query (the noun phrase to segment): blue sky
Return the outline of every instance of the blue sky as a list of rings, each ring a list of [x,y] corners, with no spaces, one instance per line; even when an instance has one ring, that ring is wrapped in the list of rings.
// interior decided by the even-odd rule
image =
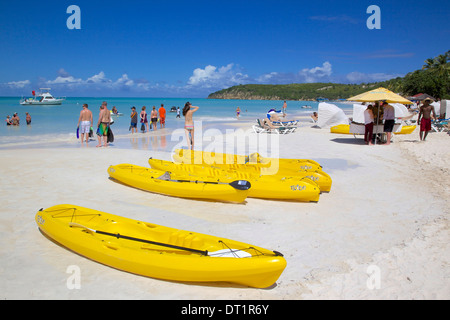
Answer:
[[[54,94],[61,96],[125,96],[148,97],[205,97],[211,92],[237,84],[256,83],[279,84],[284,83],[321,82],[356,83],[386,80],[421,68],[425,59],[434,57],[450,49],[450,1],[328,1],[250,0],[132,1],[86,1],[73,0],[69,1],[0,1],[0,95],[27,95],[41,87],[51,87]],[[73,3],[81,9],[81,29],[68,30],[66,22],[71,15],[65,12]],[[366,12],[369,5],[377,5],[381,10],[381,29],[368,30],[366,22],[371,15]]]

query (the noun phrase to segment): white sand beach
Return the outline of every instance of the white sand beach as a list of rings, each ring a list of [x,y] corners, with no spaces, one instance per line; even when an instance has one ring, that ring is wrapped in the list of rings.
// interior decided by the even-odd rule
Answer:
[[[322,194],[318,203],[297,203],[248,198],[246,204],[235,204],[195,201],[154,194],[121,185],[108,179],[107,169],[110,164],[129,163],[146,166],[149,156],[169,160],[171,152],[114,148],[95,148],[95,141],[88,148],[71,145],[61,148],[10,148],[0,150],[2,185],[0,217],[0,299],[293,299],[450,299],[450,253],[449,249],[450,177],[450,137],[445,133],[430,133],[426,142],[420,142],[418,129],[410,135],[395,136],[392,145],[365,146],[360,136],[332,134],[326,129],[311,128],[310,124],[302,124],[295,133],[280,136],[280,158],[308,158],[318,161],[333,180],[331,192]],[[227,284],[196,284],[172,282],[143,277],[117,270],[87,259],[56,245],[40,233],[34,219],[38,209],[64,203],[73,204],[152,223],[234,239],[281,252],[287,260],[287,267],[275,285],[266,289],[256,289]],[[68,267],[74,265],[81,269],[81,289],[67,288]],[[250,128],[251,124],[245,123],[241,127]]]

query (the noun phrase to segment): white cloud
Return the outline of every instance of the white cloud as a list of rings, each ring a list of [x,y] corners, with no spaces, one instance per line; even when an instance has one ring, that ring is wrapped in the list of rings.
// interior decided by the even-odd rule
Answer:
[[[366,73],[356,72],[352,72],[346,75],[346,80],[347,80],[351,83],[366,83],[384,81],[392,79],[397,77],[401,77],[403,75],[397,74],[375,73],[368,74]]]
[[[300,77],[304,77],[304,82],[312,83],[313,82],[319,82],[330,77],[332,73],[332,64],[327,61],[323,63],[322,67],[316,67],[309,69],[305,68],[299,72]]]
[[[109,83],[113,82],[111,80],[106,78],[105,74],[102,70],[101,72],[91,77],[86,80],[86,83],[92,83],[96,84],[101,83]]]
[[[72,76],[68,75],[70,76],[64,76],[66,77],[59,76],[53,80],[46,81],[46,84],[50,85],[57,84],[79,84],[83,83],[82,79],[77,79]]]
[[[24,88],[26,86],[31,84],[30,80],[25,80],[21,81],[11,81],[6,83],[6,85],[13,89],[18,88]]]
[[[115,83],[114,81],[114,86],[121,86],[132,87],[134,85],[134,81],[130,79],[129,79],[127,74],[123,74],[121,78],[119,78]]]
[[[215,66],[209,65],[203,69],[197,68],[193,71],[193,75],[189,78],[188,82],[188,86],[194,87],[209,88],[219,88],[221,89],[230,86],[245,83],[249,79],[248,75],[242,73],[235,67],[233,63],[231,63],[226,66],[223,66],[219,68]]]
[[[332,70],[332,66],[330,62],[326,61],[320,66],[315,67],[311,68],[305,68],[296,73],[285,73],[273,72],[264,74],[256,78],[256,83],[273,84],[305,83],[322,82],[331,80]]]

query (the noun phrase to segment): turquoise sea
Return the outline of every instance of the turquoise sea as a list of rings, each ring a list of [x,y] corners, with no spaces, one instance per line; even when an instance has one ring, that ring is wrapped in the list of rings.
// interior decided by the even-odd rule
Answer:
[[[114,105],[123,116],[113,117],[115,122],[112,126],[113,133],[118,138],[113,146],[128,148],[142,148],[130,142],[127,138],[123,144],[122,138],[132,136],[129,130],[131,107],[135,106],[139,114],[141,107],[145,105],[148,115],[154,105],[158,109],[163,103],[167,112],[166,121],[166,129],[158,130],[145,135],[159,137],[168,135],[175,129],[184,128],[184,117],[176,119],[176,113],[169,111],[173,106],[182,108],[188,100],[194,106],[201,107],[194,115],[194,121],[202,121],[203,127],[213,127],[221,130],[238,121],[254,121],[258,118],[263,118],[270,108],[281,110],[284,101],[250,100],[230,100],[175,98],[110,98],[74,97],[68,98],[61,105],[51,106],[23,106],[19,104],[20,97],[0,97],[0,114],[3,118],[4,123],[0,127],[0,148],[8,148],[16,146],[32,147],[45,145],[61,147],[77,145],[76,131],[79,114],[82,109],[82,104],[87,103],[94,116],[94,126],[97,122],[101,101],[107,101],[109,111]],[[313,111],[317,111],[318,103],[309,101],[287,101],[287,119],[295,119],[301,116],[310,115]],[[6,126],[6,115],[12,116],[16,111],[20,118],[20,126]],[[25,112],[30,113],[32,120],[31,125],[27,125],[25,119]],[[352,105],[335,103],[339,107],[345,110],[350,109]],[[236,109],[239,105],[242,112],[238,120],[236,116]],[[132,137],[144,136],[140,131]],[[308,105],[312,108],[301,108]]]

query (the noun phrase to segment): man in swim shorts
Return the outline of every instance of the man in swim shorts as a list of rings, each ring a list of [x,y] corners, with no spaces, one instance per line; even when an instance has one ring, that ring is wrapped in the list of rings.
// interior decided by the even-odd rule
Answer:
[[[109,127],[111,120],[111,116],[110,112],[107,108],[107,103],[105,100],[100,108],[100,110],[98,124],[98,129],[97,133],[98,137],[98,145],[95,147],[101,147],[102,145],[101,141],[103,136],[103,146],[106,147],[108,146],[107,141],[107,136]]]
[[[165,128],[165,121],[166,115],[166,111],[164,107],[164,104],[161,104],[161,106],[158,111],[159,112],[160,120],[160,128]]]
[[[420,110],[418,118],[418,123],[420,126],[420,140],[424,142],[428,134],[431,129],[431,123],[432,121],[431,114],[433,114],[433,118],[436,119],[436,115],[434,107],[431,103],[432,99],[431,98],[427,98],[423,101],[423,105],[420,108]]]
[[[131,115],[131,119],[130,128],[133,135],[134,132],[137,133],[137,115],[136,108],[134,106],[130,109],[132,110]]]
[[[80,130],[81,138],[81,142],[83,145],[84,136],[86,133],[86,145],[88,144],[90,127],[93,125],[93,117],[92,112],[88,109],[88,105],[87,104],[83,104],[82,108],[83,108],[81,112],[80,111],[80,116],[77,125]]]

